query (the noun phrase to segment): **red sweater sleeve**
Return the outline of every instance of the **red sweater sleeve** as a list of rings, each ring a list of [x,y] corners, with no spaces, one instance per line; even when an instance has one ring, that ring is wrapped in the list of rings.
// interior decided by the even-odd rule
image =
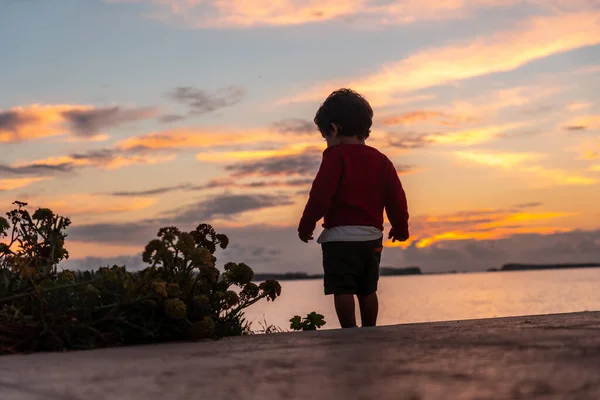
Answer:
[[[308,234],[313,233],[318,221],[325,216],[331,205],[333,197],[338,187],[343,168],[343,161],[339,153],[328,149],[323,152],[323,156],[321,164],[311,188],[308,201],[305,207],[298,229],[298,232]]]
[[[396,170],[392,162],[388,160],[388,186],[385,205],[386,212],[389,220],[397,236],[408,238],[409,236],[408,222],[409,218],[407,199]]]

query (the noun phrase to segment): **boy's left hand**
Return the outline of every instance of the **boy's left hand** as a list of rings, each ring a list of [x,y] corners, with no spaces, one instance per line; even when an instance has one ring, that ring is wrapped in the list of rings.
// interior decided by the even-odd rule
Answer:
[[[301,241],[308,243],[308,241],[313,240],[313,236],[312,233],[307,234],[298,232],[298,235]]]
[[[391,228],[389,234],[389,239],[392,239],[392,242],[397,242],[395,241],[404,242],[408,240],[408,237],[401,237],[396,234],[394,228]]]

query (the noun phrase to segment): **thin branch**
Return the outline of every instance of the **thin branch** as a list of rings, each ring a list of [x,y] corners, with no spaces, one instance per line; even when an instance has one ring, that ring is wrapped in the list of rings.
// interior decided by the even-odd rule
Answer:
[[[256,298],[241,305],[240,305],[229,313],[227,315],[228,318],[236,315],[241,311],[246,308],[254,304],[264,298],[267,297],[267,293],[263,293],[256,297]]]

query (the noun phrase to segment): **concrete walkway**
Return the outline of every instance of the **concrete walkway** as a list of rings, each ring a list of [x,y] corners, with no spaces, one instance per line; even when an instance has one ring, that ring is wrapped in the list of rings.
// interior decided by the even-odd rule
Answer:
[[[600,399],[600,312],[407,325],[360,329],[249,336],[210,342],[149,346],[66,353],[0,357],[0,400],[84,400],[109,399],[113,400],[260,399],[310,399],[315,400],[366,399]]]

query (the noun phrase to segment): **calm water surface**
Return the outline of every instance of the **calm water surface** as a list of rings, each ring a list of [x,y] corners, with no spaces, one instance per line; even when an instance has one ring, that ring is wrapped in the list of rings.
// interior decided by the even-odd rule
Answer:
[[[418,322],[439,321],[554,313],[600,310],[600,268],[592,269],[582,269],[434,275],[386,277],[381,278],[379,288],[380,308],[378,324],[383,325]],[[296,314],[304,316],[313,310],[323,314],[327,323],[323,329],[339,328],[333,305],[332,297],[323,295],[322,280],[281,282],[283,295],[274,302],[261,301],[247,309],[246,315],[248,320],[253,321],[252,329],[260,329],[259,322],[263,321],[284,328],[289,328],[289,319]]]

